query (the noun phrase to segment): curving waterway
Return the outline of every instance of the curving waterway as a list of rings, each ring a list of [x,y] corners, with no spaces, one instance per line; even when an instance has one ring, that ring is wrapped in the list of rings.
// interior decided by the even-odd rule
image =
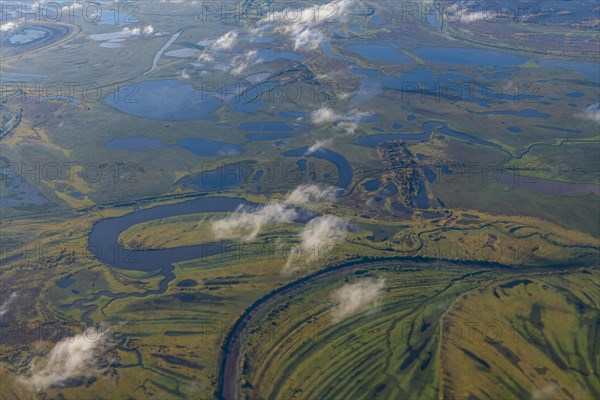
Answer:
[[[230,247],[215,243],[179,247],[175,248],[134,250],[123,247],[119,242],[119,237],[124,231],[137,224],[159,219],[197,213],[222,212],[233,212],[241,206],[252,207],[257,205],[244,199],[224,197],[206,197],[180,203],[158,206],[136,211],[119,217],[109,218],[101,220],[94,225],[88,237],[88,250],[101,262],[116,268],[143,271],[158,271],[163,277],[157,289],[130,293],[125,292],[115,293],[108,291],[97,292],[92,298],[82,298],[65,307],[76,307],[84,311],[82,318],[87,325],[93,325],[93,320],[89,317],[98,307],[95,303],[99,298],[104,297],[115,299],[142,297],[164,293],[167,289],[170,282],[176,279],[173,271],[175,263],[221,254],[230,251]]]
[[[96,300],[104,296],[112,300],[133,297],[143,297],[164,293],[175,277],[173,264],[180,262],[224,253],[230,250],[228,247],[215,243],[164,249],[131,250],[123,247],[119,242],[120,234],[135,225],[153,220],[191,214],[214,212],[233,212],[242,207],[255,207],[260,206],[244,199],[227,197],[203,197],[198,199],[139,210],[119,217],[109,218],[101,220],[94,225],[89,235],[88,248],[98,260],[113,267],[129,270],[148,271],[158,271],[163,277],[157,289],[130,293],[125,292],[117,293],[102,291],[89,298],[80,299],[66,307],[76,307],[84,311],[83,320],[89,325],[94,324],[90,315],[97,310]],[[225,399],[236,399],[238,394],[240,357],[242,353],[242,345],[248,324],[257,313],[275,303],[284,296],[318,279],[330,278],[351,269],[398,262],[429,263],[433,260],[398,256],[385,259],[369,259],[352,261],[328,267],[276,289],[258,300],[243,312],[232,327],[221,350],[221,362],[219,370],[218,397]],[[498,271],[511,272],[506,267],[494,263],[484,262],[460,263],[480,268],[493,268]],[[315,217],[314,213],[304,210],[297,221],[305,222]],[[141,355],[137,352],[138,364],[141,364]]]

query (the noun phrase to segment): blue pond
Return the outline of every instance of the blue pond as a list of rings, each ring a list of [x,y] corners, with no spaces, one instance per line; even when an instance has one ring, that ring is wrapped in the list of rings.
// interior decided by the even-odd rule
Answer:
[[[285,139],[293,137],[293,135],[292,134],[276,133],[249,133],[245,135],[247,139],[252,142],[255,141],[269,141],[276,140]]]
[[[307,154],[309,147],[308,146],[286,151],[283,155],[287,157],[312,157],[326,160],[334,164],[338,170],[338,178],[336,186],[345,189],[351,184],[353,177],[353,170],[348,160],[339,154],[324,148],[321,148],[314,152]]]
[[[241,147],[230,143],[208,139],[195,137],[185,138],[178,140],[175,145],[168,144],[159,139],[139,136],[135,137],[122,139],[116,139],[106,143],[106,147],[113,150],[125,150],[135,152],[143,152],[150,149],[157,148],[167,148],[176,146],[184,149],[198,156],[233,155],[243,153],[244,149]]]
[[[413,61],[412,59],[398,50],[390,46],[375,44],[351,44],[346,47],[346,49],[359,55],[362,57],[374,62],[381,63],[404,63]]]
[[[525,63],[528,59],[508,53],[483,49],[467,48],[435,47],[422,47],[414,50],[415,54],[424,59],[431,62],[456,65],[483,66],[492,67],[518,65]]]
[[[396,196],[398,193],[398,187],[393,183],[389,183],[380,193],[381,195],[386,196]]]
[[[307,115],[307,113],[298,111],[281,111],[279,114],[280,117],[285,118],[291,118],[295,119],[300,118],[305,118]]]
[[[287,123],[274,121],[272,122],[249,122],[241,124],[237,129],[249,132],[287,132],[302,131],[310,129],[307,125],[295,123]]]
[[[363,186],[367,191],[371,191],[372,192],[378,190],[381,184],[381,183],[379,180],[375,179],[373,180],[371,180],[363,184]]]
[[[596,82],[600,82],[600,71],[597,63],[570,60],[544,59],[538,61],[541,66],[560,69],[567,69],[575,71],[584,76],[591,81]]]
[[[485,115],[508,115],[520,117],[525,118],[549,118],[550,116],[549,114],[543,113],[533,109],[526,109],[524,110],[517,110],[519,111],[511,110],[502,110],[483,112],[479,112],[476,114]]]
[[[137,136],[139,137],[134,137],[122,139],[117,139],[110,141],[106,143],[105,147],[112,150],[125,150],[135,152],[143,152],[147,150],[155,148],[164,147],[165,143],[161,140],[156,138],[152,138],[141,136]]]
[[[202,138],[195,138],[187,138],[181,139],[176,142],[177,146],[185,149],[198,156],[227,155],[234,155],[243,153],[243,148],[239,146],[230,143]]]
[[[376,69],[368,69],[358,68],[354,68],[350,71],[355,74],[370,76],[379,76],[380,74],[378,70]]]
[[[70,286],[77,281],[69,275],[69,276],[66,277],[60,280],[56,283],[56,286],[60,288],[66,288]]]
[[[146,81],[137,85],[123,86],[118,92],[108,95],[105,99],[107,104],[121,111],[131,115],[159,120],[201,120],[214,119],[209,115],[222,106],[222,103],[209,93],[197,90],[191,85],[175,80]]]
[[[225,165],[214,170],[207,170],[195,176],[182,178],[177,183],[185,187],[192,187],[198,191],[209,192],[221,191],[238,187],[253,180],[254,176],[251,177],[247,175],[251,170],[249,162],[243,162],[232,165]]]
[[[574,133],[582,133],[582,131],[578,130],[574,130],[557,127],[550,126],[544,125],[536,125],[537,129],[538,128],[555,131],[559,132]]]
[[[462,132],[456,131],[448,127],[447,123],[436,121],[427,121],[423,125],[425,132],[418,134],[380,134],[358,137],[358,143],[364,146],[374,147],[382,143],[390,141],[412,141],[429,140],[433,134],[433,131],[437,131],[447,135],[467,142],[497,149],[508,154],[508,152],[499,144],[480,139]],[[440,134],[439,139],[443,138]]]
[[[255,59],[259,59],[265,62],[269,62],[274,61],[278,59],[286,59],[292,61],[300,62],[303,61],[303,57],[297,54],[290,52],[279,52],[269,48],[270,49],[265,49],[258,51],[256,55],[255,54]]]

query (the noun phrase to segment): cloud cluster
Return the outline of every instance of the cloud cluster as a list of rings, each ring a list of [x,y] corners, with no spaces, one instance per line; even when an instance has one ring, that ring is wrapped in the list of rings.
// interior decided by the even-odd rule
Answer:
[[[337,113],[327,106],[322,106],[322,107],[312,112],[310,117],[312,123],[316,125],[331,124],[335,124],[337,130],[348,135],[354,134],[360,123],[370,117],[372,114],[354,109],[352,109],[347,113],[345,115]]]
[[[217,240],[234,239],[248,242],[256,239],[267,225],[272,224],[293,222],[301,216],[295,206],[316,206],[332,204],[335,200],[337,195],[337,188],[318,185],[301,185],[287,195],[286,199],[282,202],[272,202],[258,208],[250,209],[246,207],[241,207],[234,213],[224,218],[214,221],[211,226],[212,233]],[[324,215],[311,219],[304,227],[299,236],[299,244],[291,249],[286,263],[283,269],[283,273],[290,273],[301,267],[318,261],[320,257],[330,253],[338,242],[345,238],[348,224],[346,219],[330,215]]]
[[[213,222],[211,229],[213,234],[216,239],[236,239],[244,241],[250,241],[255,240],[264,227],[270,224],[277,223],[287,223],[293,221],[297,216],[297,211],[284,204],[273,202],[257,209],[240,208],[233,214],[223,219]]]
[[[385,285],[385,279],[380,279],[376,280],[368,279],[352,284],[347,284],[335,291],[332,295],[332,299],[336,305],[332,312],[333,321],[337,323],[349,316],[365,309],[367,305],[372,305],[377,299]]]
[[[270,224],[281,223],[288,223],[293,221],[299,217],[298,211],[292,206],[305,206],[309,205],[332,204],[336,197],[337,188],[318,185],[301,185],[287,195],[283,202],[272,202],[257,208],[239,207],[236,212],[224,218],[213,222],[211,228],[214,237],[219,240],[226,239],[232,239],[246,241],[251,241],[256,239],[265,226]]]
[[[214,40],[206,40],[198,42],[198,44],[207,47],[198,57],[198,62],[211,63],[215,61],[215,53],[219,51],[230,50],[236,46],[238,39],[238,33],[234,31],[231,31]],[[234,75],[240,75],[253,65],[262,63],[261,59],[257,58],[257,50],[248,50],[238,55],[234,56],[230,59],[228,64],[224,64],[223,71],[228,71]]]
[[[324,25],[334,20],[339,21],[343,19],[354,0],[339,0],[324,4],[319,4],[299,10],[296,16],[291,17],[288,10],[274,13],[262,19],[260,23],[266,25],[270,23],[275,24],[274,30],[288,37],[293,41],[295,50],[316,50],[321,44],[325,37],[323,30]],[[336,15],[331,16],[332,13]]]
[[[0,305],[0,317],[7,313],[9,311],[11,303],[15,300],[18,296],[17,292],[13,292],[5,302]]]
[[[36,391],[42,391],[52,386],[61,386],[73,379],[90,376],[101,371],[98,360],[105,353],[108,347],[108,334],[104,331],[98,331],[93,328],[89,328],[81,334],[71,337],[65,338],[55,344],[51,351],[44,357],[33,359],[29,367],[29,376],[20,378],[21,383]]]

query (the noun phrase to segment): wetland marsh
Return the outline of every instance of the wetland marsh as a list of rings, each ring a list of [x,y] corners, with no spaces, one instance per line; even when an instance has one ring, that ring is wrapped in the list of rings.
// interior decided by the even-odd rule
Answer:
[[[599,6],[592,0],[504,2],[496,14],[474,2],[341,0],[286,2],[247,0],[227,4],[169,1],[57,5],[26,1],[30,18],[12,3],[2,1],[0,139],[0,398],[197,399],[580,399],[600,397],[598,330],[600,318],[600,93]]]

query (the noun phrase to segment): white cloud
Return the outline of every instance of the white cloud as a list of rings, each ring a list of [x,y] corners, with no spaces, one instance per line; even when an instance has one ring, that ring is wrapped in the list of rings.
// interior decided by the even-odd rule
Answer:
[[[238,239],[244,241],[250,241],[254,240],[266,225],[274,223],[284,223],[293,221],[297,216],[296,210],[283,204],[274,202],[259,208],[250,210],[243,207],[239,208],[236,212],[223,219],[213,222],[211,229],[216,239]]]
[[[7,313],[9,309],[11,304],[18,296],[17,292],[13,292],[5,302],[0,305],[0,316],[2,316]]]
[[[346,236],[347,221],[343,218],[330,215],[323,215],[325,216],[318,217],[308,222],[301,234],[302,244],[302,249],[308,249],[317,244],[322,244],[327,242],[332,243],[337,243]]]
[[[312,207],[331,204],[335,201],[338,189],[333,187],[313,184],[299,186],[287,195],[285,200],[272,202],[260,207],[252,209],[241,207],[226,217],[212,222],[211,231],[216,239],[250,241],[255,240],[267,225],[272,224],[290,223],[298,219],[300,213],[294,206]],[[311,219],[304,227],[299,236],[299,245],[291,249],[283,269],[283,273],[289,273],[303,266],[317,262],[321,257],[327,255],[334,249],[335,245],[345,238],[348,224],[346,219],[330,215],[324,215]]]
[[[313,219],[306,224],[300,235],[300,244],[296,247],[292,248],[282,272],[287,273],[293,272],[304,266],[312,264],[317,262],[332,252],[336,245],[346,237],[346,231],[348,224],[346,219],[330,215],[324,215]]]
[[[119,39],[123,39],[135,36],[140,36],[141,34],[148,35],[152,34],[154,32],[154,28],[150,25],[143,28],[137,27],[133,28],[125,27],[121,31],[99,34],[90,35],[89,37],[93,40],[98,41],[112,40]]]
[[[302,185],[298,187],[290,193],[288,195],[285,201],[288,204],[304,206],[319,204],[331,204],[336,200],[337,189],[330,186],[311,184],[306,185]]]
[[[596,103],[587,107],[580,115],[581,118],[600,124],[600,103]]]
[[[356,131],[358,128],[358,123],[354,122],[353,122],[344,121],[337,125],[338,130],[342,132],[347,135],[353,135]]]
[[[534,389],[531,394],[531,399],[534,400],[543,400],[551,398],[554,398],[553,394],[560,388],[559,386],[553,383],[549,383],[539,388],[541,389]]]
[[[332,318],[335,323],[339,322],[345,318],[357,312],[364,310],[367,305],[373,306],[385,285],[385,279],[372,280],[368,279],[352,284],[346,284],[332,294],[332,300],[337,304],[332,311]]]
[[[311,122],[314,124],[319,125],[323,124],[336,122],[344,118],[343,116],[336,113],[331,109],[325,106],[324,106],[311,113]]]
[[[236,31],[231,31],[218,38],[212,46],[213,50],[229,50],[233,48],[237,40],[238,34]]]
[[[234,66],[230,72],[234,75],[239,75],[244,72],[250,67],[254,65],[258,64],[262,62],[262,60],[256,58],[257,52],[256,50],[248,50],[243,55],[234,57],[231,62]]]
[[[325,4],[319,4],[300,10],[296,13],[293,13],[288,10],[276,12],[262,19],[260,23],[265,25],[271,23],[275,24],[274,31],[285,35],[293,41],[295,50],[315,50],[318,48],[325,37],[323,30],[324,25],[335,20],[342,21],[353,1],[354,0],[341,0],[332,2]],[[335,15],[331,16],[332,11]]]
[[[345,115],[337,113],[328,107],[324,106],[311,113],[311,122],[316,125],[331,124],[331,123],[335,124],[335,129],[338,131],[348,135],[354,134],[358,127],[360,122],[364,121],[373,114],[351,108]]]
[[[106,355],[107,349],[107,331],[98,331],[89,327],[83,334],[65,338],[56,343],[50,352],[44,357],[34,359],[29,366],[29,376],[18,378],[21,383],[36,391],[41,391],[51,386],[61,386],[71,379],[82,377],[87,377],[99,372],[99,359]]]
[[[202,62],[210,62],[214,61],[214,57],[212,54],[212,53],[205,51],[198,56],[197,61]]]
[[[263,228],[269,224],[280,223],[288,223],[294,221],[298,216],[298,212],[293,206],[298,205],[305,206],[312,206],[324,204],[330,204],[334,202],[336,197],[336,188],[322,185],[301,185],[287,195],[286,199],[282,202],[271,202],[261,207],[255,208],[239,207],[235,212],[224,218],[213,222],[211,228],[213,234],[216,239],[232,239],[246,241],[251,241],[257,238]]]
[[[188,72],[184,69],[180,72],[180,79],[185,80],[190,79],[190,76]]]
[[[7,23],[0,24],[0,31],[5,32],[6,32],[10,31],[19,27],[19,23],[11,22],[5,22]]]
[[[315,142],[316,143],[310,146],[305,154],[305,156],[311,155],[312,154],[323,148],[332,144],[332,139],[327,139],[329,140],[319,140]]]
[[[197,43],[197,44],[205,47],[205,49],[198,57],[199,62],[211,63],[215,61],[215,53],[219,51],[232,49],[235,45],[237,43],[238,33],[234,31],[230,31],[222,36],[215,40],[204,40]],[[255,50],[248,50],[242,54],[233,57],[229,63],[235,67],[220,68],[225,71],[229,71],[235,75],[239,75],[252,65],[262,62],[263,61],[255,58],[257,53]]]

